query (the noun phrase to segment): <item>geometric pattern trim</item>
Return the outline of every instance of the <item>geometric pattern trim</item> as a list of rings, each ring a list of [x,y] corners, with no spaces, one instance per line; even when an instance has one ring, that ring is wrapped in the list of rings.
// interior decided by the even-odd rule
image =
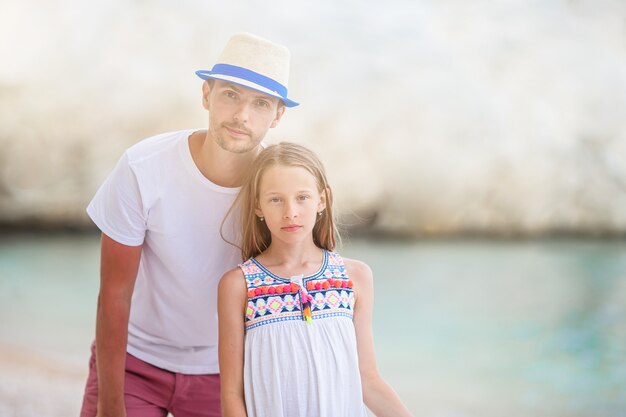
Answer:
[[[301,279],[301,285],[288,278],[278,277],[253,258],[239,265],[245,277],[248,293],[248,299],[245,317],[245,331],[261,326],[288,320],[304,320],[304,307],[301,301],[303,293],[310,295],[310,312],[313,322],[329,317],[344,316],[352,319],[355,301],[353,290],[353,283],[349,278],[342,258],[336,253],[325,250],[322,266],[319,271],[314,274]]]

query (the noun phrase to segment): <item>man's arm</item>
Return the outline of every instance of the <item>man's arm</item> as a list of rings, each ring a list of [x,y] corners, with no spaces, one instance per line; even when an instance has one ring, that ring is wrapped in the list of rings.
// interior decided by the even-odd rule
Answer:
[[[96,329],[96,353],[98,380],[98,417],[125,417],[124,388],[126,349],[131,299],[141,256],[142,246],[129,246],[118,243],[103,233],[101,245],[101,271],[100,290],[98,298]]]

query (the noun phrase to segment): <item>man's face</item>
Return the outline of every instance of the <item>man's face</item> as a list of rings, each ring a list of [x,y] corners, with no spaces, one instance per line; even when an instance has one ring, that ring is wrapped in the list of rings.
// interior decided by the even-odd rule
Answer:
[[[209,133],[219,146],[225,150],[236,153],[244,153],[256,148],[265,136],[269,129],[277,125],[285,109],[280,100],[276,98],[239,85],[216,79],[211,86],[207,83],[205,84],[203,101],[205,107],[209,112]]]

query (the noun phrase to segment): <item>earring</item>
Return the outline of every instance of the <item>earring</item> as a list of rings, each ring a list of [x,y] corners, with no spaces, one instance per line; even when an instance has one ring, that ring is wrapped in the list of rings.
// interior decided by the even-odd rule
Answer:
[[[323,211],[319,211],[321,212],[318,212],[318,216],[320,216],[321,217],[323,213]]]
[[[264,217],[260,216],[259,219],[262,223],[264,221]]]

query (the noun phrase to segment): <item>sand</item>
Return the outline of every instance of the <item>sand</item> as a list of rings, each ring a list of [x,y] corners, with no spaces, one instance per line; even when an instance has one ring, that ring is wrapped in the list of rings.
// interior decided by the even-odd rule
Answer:
[[[64,363],[53,357],[48,357],[20,347],[0,345],[0,417],[59,417],[78,416],[80,408],[87,370],[87,360],[84,367]]]

